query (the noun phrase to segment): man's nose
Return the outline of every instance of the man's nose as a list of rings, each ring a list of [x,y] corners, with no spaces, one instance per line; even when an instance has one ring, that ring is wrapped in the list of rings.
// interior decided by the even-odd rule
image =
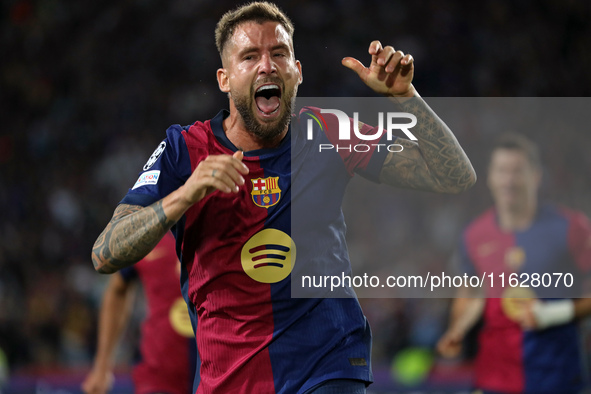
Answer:
[[[268,75],[276,72],[276,66],[272,59],[271,55],[269,54],[264,54],[261,58],[259,65],[259,74],[268,74]]]
[[[513,174],[508,174],[504,181],[504,185],[507,187],[512,187],[510,188],[516,187],[519,183],[519,178],[517,175]]]

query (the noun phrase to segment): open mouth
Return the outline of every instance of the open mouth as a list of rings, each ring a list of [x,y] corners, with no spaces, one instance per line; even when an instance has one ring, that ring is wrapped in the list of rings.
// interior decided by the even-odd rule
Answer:
[[[280,87],[276,84],[267,84],[257,88],[254,96],[257,107],[263,114],[267,115],[271,115],[278,111],[280,106],[281,92]]]

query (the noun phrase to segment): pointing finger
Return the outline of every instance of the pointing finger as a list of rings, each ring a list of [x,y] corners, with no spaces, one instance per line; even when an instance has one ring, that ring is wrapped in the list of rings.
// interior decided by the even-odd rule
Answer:
[[[352,70],[361,77],[362,76],[362,72],[365,70],[365,66],[358,60],[354,58],[350,57],[344,57],[342,61],[342,65]]]

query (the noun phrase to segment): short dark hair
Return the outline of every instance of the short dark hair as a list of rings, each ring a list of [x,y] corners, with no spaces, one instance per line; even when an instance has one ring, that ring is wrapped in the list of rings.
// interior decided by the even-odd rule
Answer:
[[[513,150],[523,152],[532,166],[538,169],[542,168],[541,158],[539,149],[536,143],[535,143],[524,135],[515,133],[506,133],[499,137],[493,146],[492,152],[501,149]]]
[[[227,12],[223,15],[217,24],[215,31],[216,46],[221,57],[226,44],[233,34],[237,26],[246,22],[255,22],[261,24],[269,21],[278,23],[282,25],[293,40],[294,26],[289,18],[275,4],[267,2],[252,2]]]

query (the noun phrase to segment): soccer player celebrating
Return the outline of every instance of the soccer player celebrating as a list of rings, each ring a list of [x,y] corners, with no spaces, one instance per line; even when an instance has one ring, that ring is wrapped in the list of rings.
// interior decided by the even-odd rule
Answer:
[[[229,111],[222,110],[212,119],[184,127],[171,125],[165,138],[147,162],[136,184],[128,192],[94,245],[92,256],[96,271],[109,274],[140,260],[171,228],[177,240],[177,249],[182,265],[182,290],[194,323],[201,362],[201,383],[193,390],[199,393],[363,393],[372,379],[370,363],[371,332],[356,298],[291,298],[291,275],[293,266],[350,266],[345,245],[345,227],[340,204],[346,185],[355,171],[369,178],[395,186],[456,194],[474,185],[475,171],[452,133],[419,96],[412,84],[414,65],[412,57],[374,40],[369,47],[371,62],[368,68],[355,58],[344,58],[342,64],[355,72],[372,90],[391,98],[406,111],[417,115],[417,126],[412,129],[418,141],[396,139],[405,150],[399,154],[373,148],[371,152],[321,152],[310,147],[318,141],[299,138],[306,133],[305,123],[292,116],[292,106],[302,79],[302,67],[294,54],[292,22],[274,4],[256,1],[225,14],[217,24],[215,36],[223,67],[217,71],[218,88],[229,97]],[[291,208],[296,197],[311,209],[303,209],[298,220],[308,223],[305,242],[291,233]],[[309,187],[292,187],[296,180],[309,182]],[[322,205],[317,196],[335,196]],[[364,133],[373,132],[371,126],[359,125]],[[324,133],[317,133],[315,138],[325,138]]]
[[[141,361],[133,368],[134,394],[153,394],[157,393],[176,394],[185,394],[190,392],[198,366],[197,352],[195,338],[185,302],[178,287],[180,280],[180,264],[176,255],[174,237],[168,233],[154,249],[142,260],[133,266],[122,269],[118,274],[112,276],[104,294],[99,318],[98,343],[93,368],[82,384],[82,391],[87,394],[104,394],[110,391],[113,383],[112,365],[117,343],[130,318],[130,311],[135,294],[134,285],[141,283],[146,297],[147,315],[142,324],[142,335],[140,343]]]
[[[487,392],[502,393],[579,393],[586,384],[576,320],[591,313],[591,298],[559,299],[555,288],[536,287],[533,279],[524,286],[510,287],[506,281],[504,289],[499,282],[490,286],[482,297],[475,289],[463,288],[452,304],[449,328],[436,346],[442,355],[452,357],[460,353],[464,336],[482,317],[483,323],[480,332],[475,367],[475,386]],[[464,271],[480,275],[486,272],[496,274],[525,274],[530,278],[547,273],[571,273],[577,281],[573,289],[581,286],[580,273],[591,269],[591,228],[584,214],[551,204],[538,204],[537,192],[541,181],[541,164],[537,147],[522,135],[507,135],[500,139],[492,151],[488,172],[488,185],[494,201],[494,206],[472,222],[462,235],[458,256]],[[555,292],[550,299],[540,299],[544,290]]]

